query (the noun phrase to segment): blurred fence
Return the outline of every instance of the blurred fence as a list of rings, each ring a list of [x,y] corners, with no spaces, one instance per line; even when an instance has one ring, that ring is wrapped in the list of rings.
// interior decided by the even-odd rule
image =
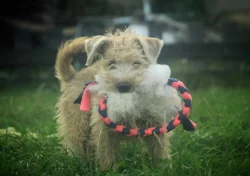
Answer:
[[[208,32],[205,27],[204,28],[200,22],[186,23],[181,23],[172,19],[167,16],[161,16],[163,15],[153,17],[157,20],[141,24],[148,28],[150,37],[155,37],[162,38],[164,33],[173,38],[173,42],[167,42],[166,42],[159,57],[159,63],[167,63],[170,59],[187,58],[190,60],[225,60],[225,62],[229,60],[244,61],[249,62],[250,58],[250,40],[242,41],[232,41],[225,39],[219,41],[213,40],[219,37],[213,37],[208,41],[204,41],[208,38]],[[57,51],[58,48],[63,41],[77,37],[86,36],[100,35],[109,30],[113,31],[118,28],[122,29],[126,26],[133,24],[133,18],[129,17],[110,18],[106,17],[96,17],[94,18],[88,18],[79,20],[76,26],[67,31],[63,28],[57,27],[40,36],[36,36],[35,42],[39,44],[34,46],[30,39],[34,38],[28,31],[17,29],[15,29],[15,44],[16,48],[7,48],[1,47],[0,50],[1,58],[0,67],[3,69],[13,69],[22,67],[27,68],[46,66],[52,67],[54,64]],[[83,54],[78,59],[80,63],[84,63],[87,57]],[[168,41],[168,39],[163,40]]]
[[[204,59],[212,61],[213,60],[225,60],[225,62],[228,60],[235,60],[242,61],[244,60],[248,62],[250,61],[250,48],[249,50],[250,43],[244,43],[187,43],[169,44],[165,44],[163,48],[159,57],[159,63],[166,63],[170,60],[174,59],[187,58],[190,60],[204,60]],[[56,55],[58,50],[55,48],[42,48],[35,48],[31,50],[7,50],[9,49],[0,50],[1,56],[0,68],[4,69],[8,69],[12,68],[13,69],[22,67],[31,68],[45,66],[53,66],[55,61]],[[84,63],[86,59],[86,55],[82,54],[80,59],[79,58],[80,62]]]

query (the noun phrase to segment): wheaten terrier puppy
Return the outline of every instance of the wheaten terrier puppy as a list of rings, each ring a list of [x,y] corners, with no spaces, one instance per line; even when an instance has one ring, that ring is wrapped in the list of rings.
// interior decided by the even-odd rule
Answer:
[[[108,169],[114,164],[119,153],[121,140],[122,141],[144,141],[147,146],[149,154],[155,164],[157,159],[165,159],[170,157],[169,141],[170,133],[166,133],[163,135],[143,137],[139,140],[138,137],[129,137],[113,131],[104,124],[100,119],[98,108],[100,96],[100,92],[107,94],[109,98],[107,106],[110,119],[115,122],[130,127],[146,128],[165,124],[171,120],[177,113],[176,107],[181,108],[181,101],[176,92],[174,91],[167,101],[154,93],[140,91],[140,87],[145,78],[144,75],[145,70],[150,66],[157,63],[157,59],[163,46],[163,41],[153,38],[138,36],[128,29],[122,32],[118,31],[113,34],[107,34],[103,36],[99,36],[78,38],[66,43],[59,49],[55,66],[56,72],[56,76],[60,81],[62,94],[57,104],[58,110],[58,117],[57,121],[58,127],[58,134],[65,148],[79,156],[89,156],[94,153],[97,161],[102,169]],[[74,104],[74,102],[83,88],[84,83],[95,80],[97,74],[100,81],[99,94],[92,94],[91,104],[91,108],[90,112],[86,112],[80,111],[79,104]],[[80,52],[87,52],[87,67],[76,73],[71,63],[74,54]]]

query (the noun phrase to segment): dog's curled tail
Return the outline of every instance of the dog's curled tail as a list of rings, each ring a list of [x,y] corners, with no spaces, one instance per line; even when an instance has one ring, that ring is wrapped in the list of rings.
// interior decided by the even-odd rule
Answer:
[[[71,64],[72,60],[74,55],[80,52],[84,52],[85,50],[85,44],[87,37],[82,37],[69,41],[65,42],[59,49],[57,55],[55,66],[55,76],[62,82],[68,82],[75,74],[75,70]]]

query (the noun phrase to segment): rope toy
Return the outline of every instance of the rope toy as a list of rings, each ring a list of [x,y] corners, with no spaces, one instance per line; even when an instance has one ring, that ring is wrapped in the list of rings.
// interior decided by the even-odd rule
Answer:
[[[169,78],[167,84],[167,85],[172,87],[178,91],[183,99],[184,102],[182,110],[180,110],[174,119],[169,122],[169,123],[162,126],[156,127],[151,127],[146,129],[134,128],[129,128],[123,125],[119,125],[111,121],[107,113],[107,104],[108,98],[109,97],[105,96],[100,99],[99,106],[98,110],[100,115],[100,119],[110,128],[117,132],[127,136],[136,136],[134,137],[143,136],[151,136],[155,134],[159,135],[160,134],[167,133],[174,129],[180,124],[182,124],[184,130],[190,131],[194,131],[197,125],[188,118],[188,115],[189,117],[192,106],[192,97],[188,90],[182,82],[178,80],[173,78]],[[77,98],[74,103],[75,104],[80,104],[80,110],[89,112],[90,110],[90,93],[88,89],[86,88],[98,83],[95,81],[84,84],[86,85],[82,92]]]

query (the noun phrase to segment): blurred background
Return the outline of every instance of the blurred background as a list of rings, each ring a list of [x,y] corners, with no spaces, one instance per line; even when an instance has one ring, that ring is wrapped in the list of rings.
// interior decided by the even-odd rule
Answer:
[[[158,59],[159,63],[169,65],[172,71],[171,76],[184,82],[191,92],[193,99],[191,118],[199,126],[194,133],[184,132],[181,126],[176,130],[172,145],[173,163],[164,163],[160,169],[152,169],[149,160],[144,160],[144,149],[140,147],[127,146],[120,158],[118,174],[111,171],[108,175],[165,175],[192,176],[197,175],[206,176],[250,176],[250,170],[250,78],[250,0],[24,0],[22,1],[4,1],[0,7],[1,19],[0,46],[0,162],[0,175],[104,175],[97,169],[95,164],[69,157],[62,152],[56,136],[56,114],[55,105],[61,93],[58,82],[54,76],[54,65],[58,49],[63,41],[83,36],[101,35],[107,31],[114,31],[118,28],[122,30],[129,26],[139,34],[164,40],[165,44]],[[72,62],[76,70],[83,68],[86,61],[86,53],[79,53]]]
[[[8,2],[1,6],[1,23],[2,25],[0,54],[1,53],[0,71],[1,87],[17,81],[23,82],[40,80],[47,81],[54,78],[54,72],[53,67],[57,50],[62,42],[76,37],[98,35],[105,33],[107,31],[115,31],[117,28],[122,29],[129,26],[139,34],[162,39],[166,43],[159,58],[159,63],[170,64],[174,73],[182,75],[184,70],[186,75],[190,73],[192,78],[197,74],[193,71],[199,71],[212,79],[219,79],[220,83],[225,83],[225,77],[234,76],[238,79],[248,75],[249,71],[250,43],[250,0],[190,0],[186,1],[178,0],[76,0],[27,0],[18,3]],[[73,62],[74,66],[78,70],[83,67],[86,57],[85,55],[80,55],[75,58]],[[231,79],[228,84],[231,85]]]

